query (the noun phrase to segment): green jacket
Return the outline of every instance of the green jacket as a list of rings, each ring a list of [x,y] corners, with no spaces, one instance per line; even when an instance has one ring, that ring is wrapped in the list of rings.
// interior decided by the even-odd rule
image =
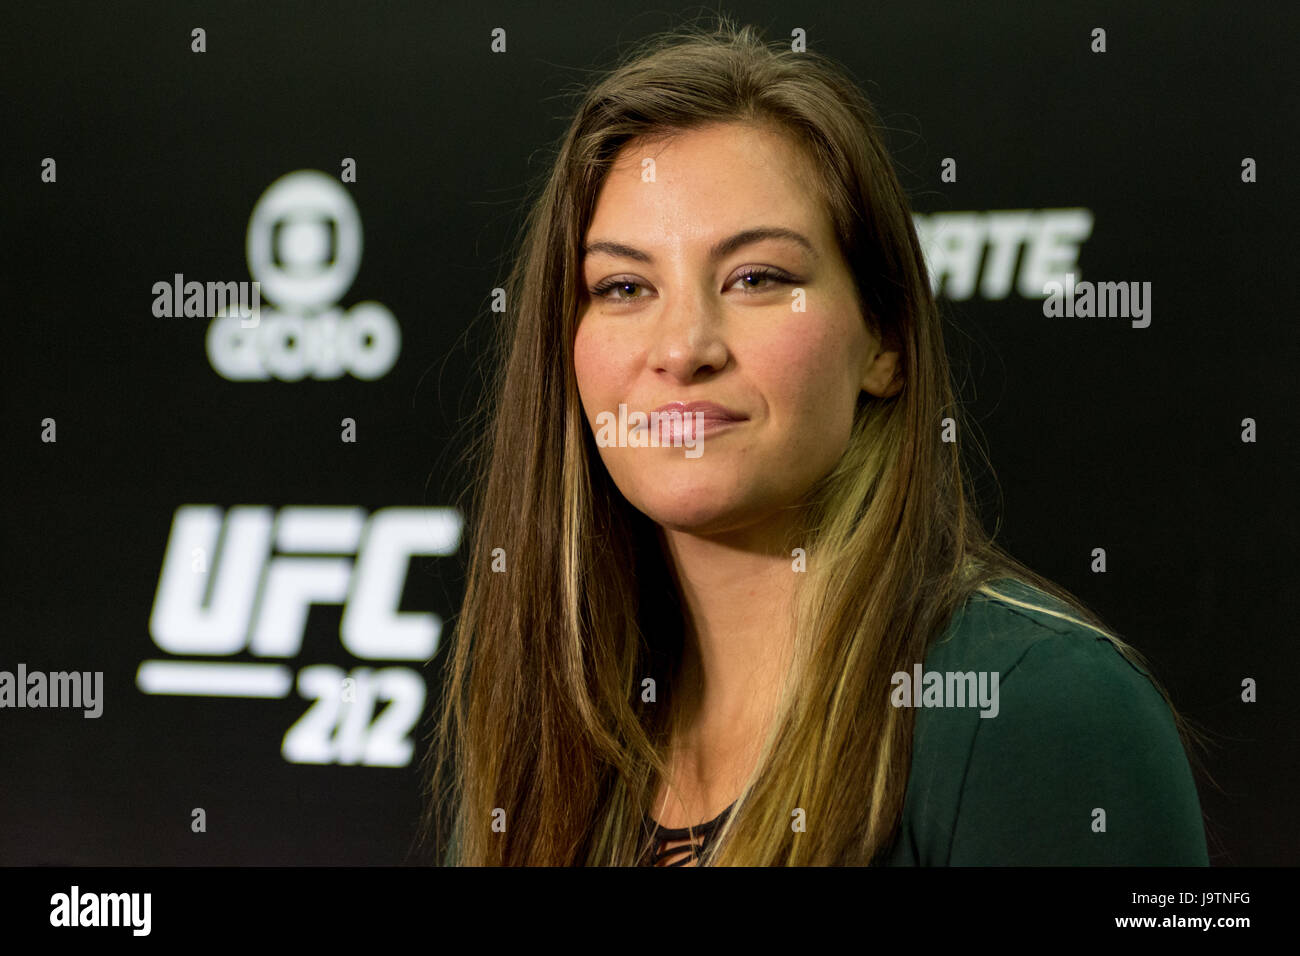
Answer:
[[[913,753],[902,819],[895,843],[875,861],[886,866],[1209,865],[1198,794],[1170,710],[1149,679],[1094,630],[975,593],[930,648],[920,673],[898,681],[910,690],[927,685],[922,675],[935,671],[946,688],[951,674],[985,674],[983,703],[973,694],[965,706],[919,706],[915,715]],[[1009,597],[1070,611],[1043,592],[1005,578],[993,586]],[[449,847],[443,864],[455,865],[455,845]],[[941,701],[933,692],[920,698],[923,705]]]
[[[913,734],[914,751],[900,831],[886,865],[1017,865],[1206,866],[1208,859],[1202,815],[1189,764],[1168,706],[1149,679],[1106,639],[1087,628],[976,593],[926,655],[925,672],[999,672],[998,715],[985,718],[974,708],[919,708]],[[1069,611],[1038,590],[1005,578],[993,586],[1008,596]]]

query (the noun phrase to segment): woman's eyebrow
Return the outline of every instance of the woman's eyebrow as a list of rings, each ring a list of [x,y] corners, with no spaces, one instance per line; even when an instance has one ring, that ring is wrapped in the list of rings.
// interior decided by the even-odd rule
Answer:
[[[709,260],[717,260],[747,245],[764,240],[774,239],[790,241],[802,246],[815,258],[819,255],[812,243],[802,233],[783,227],[756,227],[747,229],[719,241],[709,251]],[[602,253],[646,263],[653,263],[655,257],[644,251],[624,243],[604,240],[583,244],[581,251],[583,259],[591,254]]]

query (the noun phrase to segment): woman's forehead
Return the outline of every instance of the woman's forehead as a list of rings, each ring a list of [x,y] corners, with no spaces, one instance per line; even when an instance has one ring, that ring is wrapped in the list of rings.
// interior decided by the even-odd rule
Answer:
[[[829,217],[816,192],[810,162],[790,139],[769,128],[733,123],[675,133],[669,140],[634,140],[623,147],[601,186],[585,238],[588,243],[626,241],[635,236],[667,249],[694,242],[709,247],[726,237],[760,225],[785,229],[808,237],[815,248],[831,236]]]

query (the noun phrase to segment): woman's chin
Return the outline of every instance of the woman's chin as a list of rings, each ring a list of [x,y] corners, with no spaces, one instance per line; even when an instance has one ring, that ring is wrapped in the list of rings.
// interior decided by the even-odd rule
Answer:
[[[720,495],[697,491],[671,496],[656,494],[633,503],[636,507],[663,528],[684,533],[703,535],[715,534],[737,529],[753,522],[757,517],[757,510],[750,503]]]
[[[790,489],[786,483],[767,480],[752,467],[740,469],[733,463],[720,460],[716,462],[673,463],[670,467],[641,468],[633,474],[615,475],[615,483],[627,501],[663,528],[688,533],[706,535],[736,530],[762,521],[786,504]]]

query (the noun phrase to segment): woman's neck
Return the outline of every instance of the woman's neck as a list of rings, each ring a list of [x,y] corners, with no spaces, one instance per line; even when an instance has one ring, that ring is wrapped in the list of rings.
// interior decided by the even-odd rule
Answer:
[[[793,648],[792,602],[797,582],[794,559],[787,551],[788,527],[770,525],[708,538],[665,529],[661,534],[665,551],[681,594],[686,628],[681,684],[674,699],[681,703],[675,747],[680,786],[697,791],[721,788],[728,792],[703,802],[730,802],[738,793],[729,793],[732,780],[746,777],[776,706]]]

